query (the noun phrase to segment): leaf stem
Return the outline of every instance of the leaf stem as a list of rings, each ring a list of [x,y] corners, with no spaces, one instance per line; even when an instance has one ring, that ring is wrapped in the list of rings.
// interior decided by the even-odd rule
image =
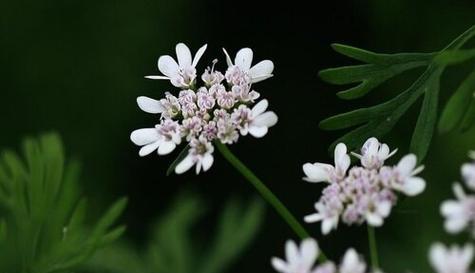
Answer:
[[[368,237],[368,242],[370,253],[371,262],[373,270],[375,270],[379,269],[379,262],[377,246],[375,231],[374,227],[367,225]]]
[[[265,201],[269,203],[290,227],[301,239],[311,237],[305,229],[285,206],[264,183],[231,152],[228,147],[220,142],[216,141],[215,143],[217,148],[227,161],[239,172],[244,176],[248,182],[250,182],[264,199]],[[327,260],[325,255],[321,250],[320,252],[319,260],[323,262]]]

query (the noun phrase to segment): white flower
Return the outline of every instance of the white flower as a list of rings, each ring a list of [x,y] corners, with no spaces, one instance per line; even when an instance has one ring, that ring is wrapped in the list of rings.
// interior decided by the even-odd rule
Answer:
[[[344,256],[341,264],[339,268],[339,273],[365,273],[366,269],[366,263],[360,258],[358,254],[353,248],[347,250]]]
[[[251,116],[249,124],[249,133],[253,136],[257,138],[261,138],[267,134],[269,128],[273,126],[277,123],[278,119],[277,115],[271,111],[266,111],[268,104],[268,100],[262,100],[253,107],[251,111]]]
[[[416,168],[417,158],[414,154],[410,154],[403,157],[395,168],[396,182],[392,185],[395,189],[400,191],[409,196],[414,196],[419,194],[424,191],[426,184],[424,179],[415,176],[423,170],[425,166],[420,166]]]
[[[475,163],[466,163],[462,165],[461,169],[462,175],[464,179],[465,184],[472,190],[475,190]]]
[[[360,158],[362,166],[363,166],[369,169],[377,169],[384,165],[384,161],[396,153],[397,149],[391,152],[387,144],[380,143],[377,138],[373,137],[367,140],[364,144],[361,149],[361,155],[356,153],[351,153],[356,157]]]
[[[473,218],[475,211],[475,197],[471,196],[467,196],[463,190],[462,186],[460,184],[454,183],[453,188],[454,194],[458,200],[450,200],[444,201],[441,205],[441,213],[445,218],[444,226],[446,231],[453,234],[458,233],[465,229]]]
[[[130,137],[132,142],[139,146],[144,146],[140,149],[139,154],[141,156],[145,156],[151,153],[158,148],[158,155],[165,155],[171,153],[175,149],[177,145],[181,143],[180,128],[178,122],[170,120],[165,120],[154,128],[149,128],[139,129],[132,132]]]
[[[323,235],[329,234],[332,229],[336,229],[338,226],[340,214],[343,209],[343,205],[340,203],[335,206],[331,206],[327,204],[320,202],[316,202],[314,206],[317,213],[315,213],[305,216],[304,221],[308,223],[312,223],[321,221],[321,231]]]
[[[389,200],[380,200],[382,201],[377,200],[371,204],[373,205],[373,209],[367,212],[365,216],[366,220],[368,224],[375,227],[379,227],[383,225],[384,221],[385,218],[389,216],[393,205]]]
[[[177,62],[172,57],[168,55],[160,56],[158,63],[158,70],[165,76],[146,76],[146,78],[153,79],[165,79],[170,80],[173,85],[177,87],[184,88],[190,87],[193,83],[196,77],[196,66],[198,62],[204,53],[206,49],[207,45],[206,44],[199,49],[193,59],[190,51],[188,47],[182,43],[176,44],[176,48]]]
[[[253,51],[249,48],[244,48],[238,51],[233,64],[232,60],[227,52],[223,47],[223,50],[226,56],[227,65],[230,67],[237,66],[243,72],[248,74],[251,78],[251,82],[254,83],[267,79],[273,76],[272,72],[274,68],[273,62],[269,60],[262,61],[251,67],[253,58]]]
[[[166,108],[162,105],[160,101],[150,98],[143,96],[141,96],[137,98],[137,103],[140,109],[148,113],[157,114],[166,111]]]
[[[349,167],[351,162],[349,157],[347,153],[347,148],[345,144],[339,143],[335,148],[334,155],[334,159],[335,167],[329,164],[319,163],[307,163],[303,165],[303,170],[306,176],[302,179],[309,182],[335,182],[344,178]]]
[[[293,240],[287,240],[285,249],[286,255],[286,261],[275,257],[271,259],[271,263],[275,270],[282,273],[310,273],[315,262],[319,254],[319,250],[317,242],[313,239],[309,238],[302,241],[299,248]]]
[[[200,136],[199,139],[192,139],[190,143],[190,148],[186,157],[176,166],[175,171],[177,174],[181,174],[187,171],[194,165],[196,166],[196,174],[199,174],[201,170],[206,171],[212,166],[214,159],[212,154],[214,151],[214,147],[204,136]]]
[[[469,267],[472,262],[474,249],[472,245],[466,245],[462,248],[454,245],[449,248],[440,243],[436,243],[431,246],[429,254],[429,259],[432,266],[437,273],[469,273]]]

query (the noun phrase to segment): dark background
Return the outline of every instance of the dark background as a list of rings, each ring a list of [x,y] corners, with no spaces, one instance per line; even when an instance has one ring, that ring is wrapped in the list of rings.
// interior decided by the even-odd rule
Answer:
[[[422,51],[439,50],[474,23],[475,1],[459,1],[403,0],[341,1],[288,1],[284,2],[163,0],[105,1],[16,1],[0,0],[0,147],[16,147],[24,136],[55,130],[63,136],[69,153],[83,162],[83,189],[98,212],[118,196],[127,195],[131,199],[123,221],[129,226],[127,236],[139,245],[144,242],[149,226],[181,189],[191,189],[205,196],[211,207],[218,211],[225,200],[232,196],[251,197],[255,191],[216,153],[214,167],[200,177],[193,174],[165,177],[165,171],[175,156],[138,158],[138,149],[128,139],[133,129],[149,126],[154,122],[153,117],[140,112],[134,100],[139,94],[159,98],[170,86],[168,82],[145,80],[143,76],[157,73],[156,60],[162,54],[174,54],[174,45],[181,41],[187,43],[194,53],[203,43],[208,43],[208,49],[201,62],[201,69],[217,57],[224,67],[223,45],[233,54],[241,47],[249,46],[255,51],[255,60],[270,59],[275,63],[275,77],[255,86],[270,101],[271,107],[279,116],[279,122],[264,139],[244,138],[230,148],[267,183],[299,218],[310,213],[320,193],[320,187],[302,182],[301,164],[310,161],[331,161],[326,148],[342,132],[323,132],[318,127],[318,122],[328,116],[359,106],[368,105],[401,91],[418,74],[409,73],[390,81],[368,97],[352,102],[338,100],[334,94],[339,89],[319,81],[318,74],[319,69],[351,63],[331,50],[330,43],[341,42],[381,52]],[[399,205],[382,230],[377,229],[383,267],[392,272],[401,272],[407,269],[428,272],[427,249],[433,240],[454,241],[454,237],[444,235],[438,209],[440,202],[451,195],[451,182],[459,178],[459,165],[465,160],[466,150],[475,148],[473,130],[463,135],[455,133],[436,137],[425,163],[427,167],[423,175],[427,179],[428,189],[421,197],[408,199]],[[283,242],[294,235],[274,212],[269,208],[265,225],[256,241],[231,272],[271,272],[269,257],[283,254]],[[349,245],[366,254],[366,232],[364,228],[344,227],[324,238],[319,234],[319,225],[305,225],[319,240],[326,252],[337,260]],[[415,112],[400,123],[391,136],[383,139],[393,147],[401,147],[397,159],[406,151],[415,117]],[[472,65],[448,70],[442,83],[442,98],[447,98]],[[197,236],[213,230],[210,226],[197,231]]]

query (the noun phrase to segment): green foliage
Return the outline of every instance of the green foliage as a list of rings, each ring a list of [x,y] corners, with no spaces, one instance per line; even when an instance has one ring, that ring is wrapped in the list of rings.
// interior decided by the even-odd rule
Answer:
[[[390,132],[399,120],[420,97],[424,96],[418,119],[412,137],[410,149],[421,160],[426,156],[437,122],[440,79],[446,67],[464,62],[475,57],[475,50],[465,50],[460,48],[475,35],[475,25],[457,38],[449,45],[441,51],[434,53],[416,53],[380,54],[349,46],[337,44],[332,45],[335,51],[366,64],[340,67],[327,69],[320,72],[321,78],[330,83],[342,85],[346,84],[359,83],[359,85],[337,93],[339,97],[345,99],[355,99],[363,96],[393,77],[405,71],[418,67],[426,66],[426,69],[412,85],[395,97],[381,104],[344,113],[323,120],[320,124],[321,129],[334,130],[356,127],[337,140],[331,145],[331,150],[338,142],[344,142],[352,149],[358,147],[368,138],[373,136],[380,137]],[[458,128],[465,130],[475,123],[475,75],[472,74],[464,81],[444,108],[442,116],[439,122],[439,132],[446,132]]]
[[[136,251],[127,243],[121,242],[98,252],[92,260],[85,266],[85,270],[97,273],[128,273],[132,272],[151,273],[186,273],[190,272],[203,273],[213,273],[224,272],[239,256],[252,241],[256,235],[262,222],[264,211],[264,206],[258,199],[246,204],[232,200],[228,202],[219,217],[217,228],[213,233],[214,237],[199,243],[191,238],[197,238],[196,231],[198,221],[202,219],[205,211],[205,206],[203,200],[195,196],[189,195],[180,195],[164,216],[154,225],[148,247],[143,251]],[[204,242],[205,247],[197,247]]]
[[[126,204],[126,200],[122,199],[116,202],[103,216],[93,228],[89,228],[84,222],[86,215],[86,200],[79,200],[79,192],[78,183],[79,167],[77,163],[66,163],[62,143],[58,135],[52,134],[42,135],[39,139],[27,139],[23,144],[24,161],[15,153],[11,151],[4,151],[1,156],[0,167],[0,273],[37,273],[68,272],[91,256],[97,249],[117,239],[124,231],[124,226],[112,228],[112,226],[123,210]]]

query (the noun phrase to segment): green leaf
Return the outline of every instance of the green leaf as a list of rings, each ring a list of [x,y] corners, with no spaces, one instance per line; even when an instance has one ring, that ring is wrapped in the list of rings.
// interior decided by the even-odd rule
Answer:
[[[461,84],[448,101],[443,111],[438,125],[438,129],[440,133],[445,133],[451,131],[460,127],[471,105],[475,99],[475,71],[473,71]]]
[[[327,69],[320,72],[320,76],[328,82],[335,84],[342,84],[361,83],[356,86],[338,93],[339,96],[345,99],[353,99],[364,95],[396,75],[413,68],[426,65],[426,69],[411,86],[397,96],[387,101],[374,106],[358,109],[330,117],[320,122],[320,128],[327,130],[335,130],[356,127],[338,139],[331,145],[330,150],[334,148],[338,142],[344,142],[351,149],[358,148],[368,137],[381,137],[390,132],[398,121],[421,96],[425,96],[411,142],[411,151],[416,152],[420,161],[424,158],[429,148],[437,119],[437,111],[440,77],[446,67],[452,65],[467,61],[475,57],[475,49],[460,49],[466,42],[475,36],[475,25],[454,40],[441,51],[434,53],[415,53],[381,54],[353,47],[337,44],[332,45],[337,52],[354,59],[368,63],[366,64]],[[469,79],[459,88],[445,108],[439,126],[439,131],[449,131],[459,126],[464,131],[475,123],[475,103],[468,97],[472,91],[468,90],[475,80]]]
[[[215,273],[224,272],[232,263],[236,261],[239,256],[256,236],[259,228],[262,223],[265,206],[260,199],[256,199],[245,207],[236,201],[229,201],[220,218],[216,238],[209,251],[202,260],[203,264],[199,273]]]
[[[99,221],[98,228],[92,232],[83,221],[87,213],[84,201],[78,202],[79,191],[78,178],[78,164],[66,162],[63,146],[60,137],[56,134],[45,134],[37,138],[27,138],[23,144],[23,160],[15,153],[11,151],[3,151],[0,163],[0,219],[1,224],[0,247],[0,272],[26,272],[30,273],[69,272],[76,266],[84,261],[99,247],[114,240],[123,233],[123,227],[111,230],[109,228],[118,216],[125,205],[124,201],[120,202]]]
[[[110,246],[99,251],[85,264],[80,268],[89,272],[106,273],[158,273],[147,269],[145,262],[141,254],[136,251],[130,244],[123,242],[117,242]]]
[[[379,54],[353,47],[338,44],[334,44],[333,47],[336,51],[342,54],[356,59],[368,63],[363,65],[347,66],[322,70],[319,74],[322,79],[330,83],[337,84],[348,84],[360,82],[359,85],[337,93],[338,96],[343,99],[355,99],[363,96],[386,81],[403,72],[411,69],[429,64],[435,54],[431,53],[425,54],[412,53],[392,54]]]
[[[419,161],[425,157],[429,148],[437,119],[438,100],[439,94],[439,90],[440,86],[439,79],[440,75],[434,74],[428,82],[425,91],[425,95],[421,110],[414,130],[410,146],[410,151],[416,154]]]

